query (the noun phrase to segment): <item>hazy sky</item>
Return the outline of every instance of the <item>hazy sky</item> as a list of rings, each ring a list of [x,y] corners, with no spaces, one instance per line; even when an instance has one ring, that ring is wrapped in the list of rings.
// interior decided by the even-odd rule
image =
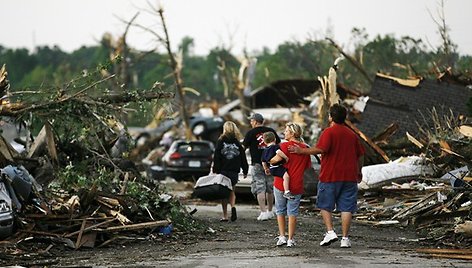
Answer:
[[[232,52],[239,55],[245,46],[249,51],[260,50],[264,47],[274,49],[283,42],[297,40],[302,42],[311,37],[324,38],[327,29],[331,29],[335,40],[346,47],[349,47],[352,27],[365,28],[371,39],[378,34],[393,34],[397,37],[408,35],[414,38],[420,38],[434,46],[438,46],[440,38],[430,13],[437,19],[440,0],[270,0],[89,0],[0,0],[2,14],[0,19],[2,27],[0,45],[10,48],[25,47],[31,49],[36,45],[58,45],[62,50],[71,51],[83,45],[92,45],[97,43],[105,32],[109,32],[116,37],[124,33],[125,25],[119,18],[128,20],[141,10],[137,20],[140,24],[154,27],[155,31],[160,31],[158,18],[151,16],[143,10],[148,7],[148,2],[154,5],[162,3],[172,43],[176,46],[184,36],[194,37],[196,54],[204,55],[212,48],[219,45],[233,46]],[[469,14],[472,10],[472,0],[445,0],[445,11],[446,22],[450,29],[451,40],[459,46],[460,53],[472,55],[472,18]],[[156,47],[156,41],[141,29],[132,28],[129,33],[128,43],[134,47],[147,50]]]

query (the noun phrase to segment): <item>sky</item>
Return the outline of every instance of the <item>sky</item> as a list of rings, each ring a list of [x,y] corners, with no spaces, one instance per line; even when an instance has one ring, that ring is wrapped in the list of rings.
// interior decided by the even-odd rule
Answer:
[[[149,5],[163,7],[171,42],[175,48],[186,35],[194,39],[194,53],[198,55],[206,55],[209,50],[218,46],[231,47],[232,54],[241,54],[245,48],[248,52],[259,51],[265,46],[273,51],[276,47],[286,41],[304,41],[324,38],[329,29],[332,38],[347,50],[353,45],[351,31],[354,27],[365,28],[370,40],[379,35],[391,34],[398,38],[405,36],[422,39],[433,47],[439,46],[441,41],[437,26],[432,17],[439,18],[440,0],[269,0],[84,0],[1,0],[2,15],[0,19],[2,27],[0,45],[9,48],[27,48],[31,50],[36,46],[59,46],[62,50],[70,52],[84,46],[96,45],[106,31],[116,37],[124,33],[126,25],[123,21],[128,21],[138,12],[137,23],[161,33],[160,19],[148,13]],[[444,11],[446,22],[450,29],[450,36],[461,54],[472,55],[472,36],[470,28],[472,24],[472,0],[444,0]],[[148,32],[133,26],[129,31],[127,41],[130,46],[143,50],[150,50],[158,46],[158,42]]]

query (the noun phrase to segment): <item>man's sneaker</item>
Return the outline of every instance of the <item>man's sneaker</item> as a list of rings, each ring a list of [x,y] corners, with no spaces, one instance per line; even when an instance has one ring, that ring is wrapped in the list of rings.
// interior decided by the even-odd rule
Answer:
[[[327,233],[329,232],[327,232],[324,237],[324,239],[320,242],[320,246],[327,246],[334,242],[338,240],[338,237],[335,232]]]
[[[281,246],[285,244],[287,244],[287,240],[285,236],[279,236],[275,239],[277,239],[277,243],[276,244],[277,246]]]
[[[275,214],[273,211],[268,211],[270,212],[267,212],[269,216],[269,219],[271,219],[277,216]]]
[[[265,221],[269,219],[270,217],[270,212],[261,212],[257,219],[257,220],[261,221]]]
[[[287,247],[292,247],[296,245],[296,244],[294,239],[290,239],[288,240],[287,241]]]
[[[269,212],[263,212],[263,215],[262,215],[260,220],[263,221],[269,220],[271,217],[271,213]]]
[[[284,199],[285,198],[291,200],[295,199],[295,197],[290,191],[283,194]]]
[[[351,248],[351,242],[350,242],[349,238],[342,238],[341,240],[341,244],[340,242],[341,246],[339,247],[344,248]]]

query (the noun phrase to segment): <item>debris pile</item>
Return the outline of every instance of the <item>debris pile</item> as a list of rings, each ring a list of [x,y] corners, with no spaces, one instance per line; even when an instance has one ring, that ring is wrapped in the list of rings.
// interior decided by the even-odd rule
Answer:
[[[177,199],[166,193],[164,188],[143,176],[137,166],[127,158],[130,146],[126,129],[120,121],[125,105],[130,102],[172,98],[173,94],[161,90],[158,83],[149,91],[116,93],[109,91],[107,84],[116,83],[113,75],[102,77],[104,66],[100,66],[95,72],[84,74],[58,89],[41,90],[39,100],[36,92],[19,93],[24,95],[18,96],[9,91],[9,85],[5,68],[0,69],[0,82],[3,96],[0,108],[1,121],[10,123],[0,137],[0,213],[1,259],[26,261],[49,255],[54,251],[65,248],[78,249],[84,247],[102,247],[122,240],[151,239],[159,234],[169,235],[174,229],[189,230],[199,226]],[[14,136],[7,135],[10,130],[14,130]]]

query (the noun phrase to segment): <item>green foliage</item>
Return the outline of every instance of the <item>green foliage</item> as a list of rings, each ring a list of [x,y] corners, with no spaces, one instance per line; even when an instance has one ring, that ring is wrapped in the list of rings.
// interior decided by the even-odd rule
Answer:
[[[365,29],[353,28],[351,42],[354,47],[349,51],[356,60],[361,63],[368,75],[373,77],[378,70],[399,77],[419,76],[434,78],[433,70],[437,67],[444,69],[452,61],[455,73],[463,73],[470,76],[471,56],[462,56],[456,53],[456,46],[446,60],[441,49],[431,52],[422,40],[406,36],[398,38],[393,35],[379,35],[371,39],[366,33]],[[71,53],[65,53],[57,47],[39,47],[32,53],[25,49],[10,49],[0,46],[0,63],[6,63],[12,91],[27,89],[44,90],[53,86],[57,90],[64,86],[63,82],[74,78],[74,75],[108,60],[113,51],[105,41],[97,46],[82,47]],[[315,79],[319,76],[327,75],[329,68],[340,53],[325,40],[311,40],[306,42],[292,41],[281,44],[273,52],[265,48],[253,55],[258,60],[253,88],[263,86],[280,79]],[[221,100],[223,96],[222,75],[218,69],[219,64],[225,63],[228,78],[238,74],[240,64],[236,56],[225,48],[215,47],[205,56],[197,56],[192,53],[194,42],[193,38],[187,36],[182,39],[179,46],[183,53],[183,76],[184,86],[193,88],[201,92],[200,96],[189,96],[191,106],[193,102],[197,104],[203,100]],[[174,81],[168,57],[165,53],[147,52],[147,53],[131,50],[128,56],[130,74],[132,82],[130,88],[150,89],[156,81],[162,82],[169,91],[174,91]],[[365,92],[370,91],[370,86],[363,75],[349,61],[343,61],[338,72],[338,81],[352,88]],[[143,126],[152,118],[153,104],[138,104],[128,106],[139,111],[129,116],[130,124]],[[227,83],[230,89],[236,88],[231,78]],[[38,93],[37,98],[45,96]],[[111,69],[107,69],[111,73],[115,72]],[[140,90],[135,91],[140,94]]]

